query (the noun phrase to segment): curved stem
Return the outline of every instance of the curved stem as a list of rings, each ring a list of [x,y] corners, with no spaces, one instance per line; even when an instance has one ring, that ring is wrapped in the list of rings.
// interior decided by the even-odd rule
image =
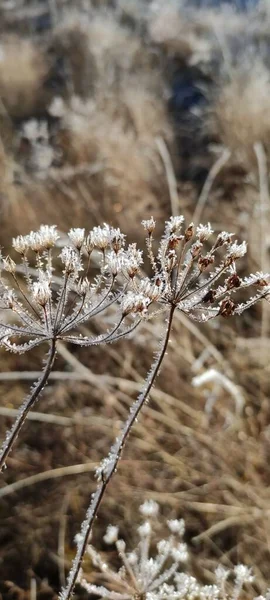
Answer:
[[[102,462],[98,470],[100,481],[96,490],[92,497],[91,502],[87,511],[85,520],[82,525],[81,534],[81,538],[78,544],[77,552],[71,569],[69,574],[66,588],[61,591],[60,600],[69,600],[73,593],[87,546],[92,527],[104,494],[109,483],[116,469],[127,439],[132,427],[145,403],[153,385],[158,375],[162,362],[166,352],[171,331],[175,306],[171,306],[164,339],[163,339],[161,348],[146,380],[146,385],[132,406],[127,420],[124,425],[122,430],[115,443],[112,447],[108,455]]]
[[[1,472],[5,464],[6,459],[13,447],[15,441],[25,421],[29,411],[30,411],[47,382],[54,362],[56,351],[56,341],[52,339],[47,361],[40,377],[31,391],[29,396],[23,403],[20,408],[17,418],[9,432],[7,433],[5,441],[3,442],[0,454],[0,472]]]

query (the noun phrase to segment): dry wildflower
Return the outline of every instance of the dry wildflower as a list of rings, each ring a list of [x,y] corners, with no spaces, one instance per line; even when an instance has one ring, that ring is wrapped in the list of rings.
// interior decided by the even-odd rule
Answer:
[[[170,531],[168,537],[159,540],[154,547],[152,538],[157,520],[158,504],[155,513],[150,515],[151,521],[146,521],[138,527],[139,543],[135,548],[127,553],[125,540],[118,538],[118,528],[109,524],[104,540],[108,543],[115,545],[121,565],[118,571],[113,570],[92,545],[87,545],[87,552],[91,559],[94,568],[99,569],[102,585],[97,585],[88,582],[86,573],[81,574],[80,583],[90,594],[106,600],[134,600],[134,598],[148,600],[239,600],[243,587],[252,583],[254,579],[251,569],[242,564],[236,565],[232,570],[226,569],[221,565],[216,569],[214,575],[215,583],[211,585],[203,585],[193,576],[188,573],[188,547],[183,541],[185,526],[184,520],[169,520],[168,524]],[[149,499],[140,508],[140,512],[145,516],[144,509],[152,504],[157,504]],[[268,600],[268,594],[265,595],[253,600]]]
[[[95,567],[99,568],[104,579],[104,585],[99,586],[88,583],[83,576],[80,584],[90,593],[111,600],[132,600],[136,598],[145,598],[149,600],[157,600],[163,598],[167,589],[173,591],[173,586],[168,586],[168,582],[173,578],[180,566],[186,562],[188,558],[187,547],[182,538],[184,531],[182,527],[174,530],[170,526],[170,520],[168,523],[170,532],[167,538],[159,541],[156,546],[155,556],[150,555],[150,550],[152,542],[152,530],[158,511],[158,504],[152,501],[147,501],[140,508],[141,513],[152,520],[143,522],[138,528],[139,543],[132,551],[127,553],[125,541],[117,537],[118,532],[117,528],[110,525],[103,540],[115,544],[122,566],[118,572],[113,571],[92,545],[88,545],[87,551]]]
[[[13,240],[13,248],[18,254],[24,273],[23,281],[18,280],[15,260],[8,257],[1,258],[1,309],[10,312],[11,320],[0,325],[0,345],[11,352],[23,353],[45,343],[50,346],[43,372],[19,411],[18,417],[3,443],[0,462],[2,468],[29,411],[47,382],[52,369],[59,340],[83,346],[89,346],[114,342],[135,330],[143,319],[150,319],[160,312],[165,313],[165,329],[160,346],[141,393],[130,409],[129,415],[109,453],[96,470],[98,484],[90,504],[78,543],[78,549],[65,589],[61,595],[62,600],[69,600],[76,582],[96,514],[107,486],[116,469],[130,431],[147,399],[161,367],[167,349],[175,311],[179,310],[192,320],[203,322],[219,316],[228,317],[239,314],[260,300],[270,296],[269,275],[261,273],[242,279],[236,274],[237,261],[244,256],[247,248],[245,242],[232,241],[232,234],[223,232],[210,242],[213,232],[210,224],[199,225],[195,231],[193,224],[185,225],[183,216],[173,216],[165,223],[164,234],[157,245],[153,237],[153,218],[143,222],[147,233],[146,246],[152,274],[146,278],[141,272],[144,257],[135,244],[125,245],[125,234],[105,223],[86,234],[84,229],[74,228],[67,234],[71,244],[63,247],[60,254],[57,245],[59,235],[55,226],[42,225],[39,230]],[[113,305],[117,306],[118,314],[115,325],[104,334],[91,337],[82,336],[78,328]],[[151,533],[150,517],[156,514],[157,506],[147,504],[142,509],[149,518],[139,531],[143,545]],[[100,256],[100,271],[94,282],[88,277],[92,251]],[[174,545],[170,553],[173,560],[172,572],[187,554],[182,544]],[[237,303],[234,295],[250,286],[257,288],[255,294],[247,302]],[[158,577],[154,566],[151,577],[151,593],[169,578],[165,575]],[[171,520],[167,523],[173,536],[183,534],[183,522]],[[62,272],[60,280],[55,281],[54,273],[58,267]],[[150,565],[147,576],[151,573]]]
[[[164,234],[156,248],[152,233],[149,229],[149,221],[144,221],[143,225],[147,232],[146,244],[148,256],[153,276],[141,278],[140,273],[129,277],[129,284],[120,301],[120,307],[122,314],[120,321],[130,316],[134,318],[134,328],[143,319],[148,319],[161,311],[165,311],[165,331],[160,346],[141,393],[130,409],[130,413],[118,437],[107,455],[96,470],[98,485],[92,497],[83,525],[76,555],[68,579],[67,585],[61,594],[61,600],[69,600],[79,574],[83,557],[98,509],[108,484],[116,469],[130,431],[146,401],[158,374],[166,352],[173,321],[174,311],[179,310],[185,313],[190,319],[201,322],[207,321],[220,315],[227,318],[235,314],[240,314],[261,299],[269,297],[270,292],[269,275],[242,279],[237,276],[236,267],[237,262],[246,252],[246,244],[232,241],[232,233],[222,232],[210,243],[212,232],[210,224],[202,225],[195,231],[192,223],[186,227],[182,216],[173,216],[165,224]],[[247,289],[250,285],[257,287],[256,293],[248,301],[239,304],[233,299],[236,292]],[[200,261],[206,257],[207,264],[203,270]],[[175,524],[173,521],[169,526],[182,528],[182,523]],[[262,287],[257,283],[263,280],[268,284]],[[127,271],[125,262],[123,277],[127,278]]]

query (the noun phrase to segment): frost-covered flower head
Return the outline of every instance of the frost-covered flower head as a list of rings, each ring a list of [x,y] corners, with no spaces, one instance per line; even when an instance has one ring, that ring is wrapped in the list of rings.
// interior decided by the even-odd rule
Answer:
[[[143,258],[134,244],[130,246],[124,252],[125,237],[119,230],[105,224],[101,227],[96,227],[86,235],[84,228],[72,228],[68,233],[68,244],[59,250],[59,235],[56,226],[41,225],[38,231],[32,231],[27,235],[14,238],[13,243],[14,258],[19,254],[19,262],[8,256],[1,258],[1,308],[11,311],[10,323],[3,323],[0,327],[0,344],[12,352],[24,352],[43,342],[57,341],[59,339],[86,345],[106,340],[113,341],[118,332],[118,327],[114,327],[112,336],[108,333],[95,339],[85,338],[80,334],[72,335],[74,330],[92,317],[99,314],[117,301],[121,295],[121,288],[126,289],[126,281],[117,281],[117,275],[127,275],[132,267],[132,278],[138,271]],[[100,274],[91,282],[89,272],[92,251],[100,252]],[[123,317],[119,318],[119,326],[123,335]],[[104,262],[111,265],[111,269],[105,269]],[[113,269],[112,265],[117,263],[118,267]],[[22,344],[17,340],[22,338]],[[112,295],[117,291],[118,295]]]
[[[146,243],[147,257],[152,273],[147,277],[143,271],[143,252],[133,243],[126,247],[125,236],[120,230],[105,223],[95,227],[87,235],[84,228],[72,228],[68,234],[68,242],[59,253],[59,234],[55,225],[41,225],[39,230],[13,239],[13,251],[19,255],[19,264],[10,256],[0,258],[0,308],[11,317],[0,324],[0,345],[12,352],[21,353],[31,349],[44,342],[50,346],[48,362],[44,372],[46,382],[53,363],[58,340],[88,346],[115,341],[135,330],[143,319],[149,319],[163,311],[170,315],[167,322],[171,325],[174,311],[179,310],[195,321],[207,321],[219,315],[225,317],[241,313],[262,298],[270,299],[269,274],[257,273],[243,279],[237,274],[236,263],[246,254],[246,243],[233,241],[231,233],[221,232],[211,241],[213,231],[210,224],[200,225],[195,229],[192,223],[185,225],[183,216],[173,216],[165,223],[164,234],[158,244],[154,239],[155,221],[152,217],[142,223],[147,233]],[[83,336],[78,328],[86,322],[109,309],[115,310],[116,324],[103,334],[90,337]],[[236,303],[234,295],[250,286],[258,288],[255,293],[247,302]],[[12,445],[16,437],[26,414],[23,410],[23,417],[19,416],[13,427]],[[0,469],[11,446],[9,434],[0,455]],[[96,471],[99,476],[110,473],[110,461]],[[90,276],[93,259],[100,270],[93,280]],[[44,386],[40,384],[29,398],[35,397]],[[117,449],[116,458],[120,455]]]
[[[110,600],[131,600],[135,598],[143,598],[147,600],[157,600],[162,598],[166,590],[171,589],[175,590],[173,586],[167,584],[173,580],[176,573],[186,562],[188,558],[187,548],[182,539],[183,531],[182,520],[168,521],[168,536],[164,539],[159,541],[152,553],[152,534],[159,508],[158,504],[152,500],[147,500],[140,508],[140,512],[147,518],[138,528],[139,543],[131,552],[127,552],[125,541],[118,538],[118,529],[110,525],[103,539],[106,543],[115,545],[122,566],[118,572],[113,571],[91,544],[88,548],[88,553],[92,559],[93,565],[101,571],[104,585],[94,585],[86,581],[86,575],[82,578],[81,583],[89,593]],[[173,532],[171,523],[176,524]],[[180,527],[176,526],[178,522]]]
[[[128,551],[124,540],[118,537],[119,532],[117,527],[109,525],[103,540],[110,545],[115,545],[121,566],[116,572],[97,551],[93,545],[88,545],[87,550],[93,565],[99,572],[97,576],[98,581],[102,580],[100,585],[93,584],[93,572],[91,568],[91,584],[87,580],[87,573],[81,573],[80,584],[92,595],[109,600],[239,600],[243,587],[252,583],[254,579],[251,569],[241,564],[237,565],[231,570],[219,565],[213,574],[214,583],[210,585],[204,585],[189,573],[187,545],[183,541],[185,524],[183,519],[171,519],[167,521],[168,529],[168,536],[164,539],[160,539],[155,546],[152,539],[159,510],[158,504],[152,500],[147,500],[140,507],[140,513],[149,520],[144,521],[138,528],[139,541],[135,549]],[[253,600],[270,600],[267,594]]]
[[[159,244],[155,243],[153,236],[154,229],[151,219],[142,223],[148,235],[146,241],[148,256],[153,274],[151,280],[156,289],[155,302],[162,306],[170,306],[187,314],[194,321],[207,321],[219,315],[224,317],[228,317],[242,312],[261,298],[270,297],[269,275],[241,279],[237,274],[236,265],[237,261],[244,256],[247,250],[246,242],[239,243],[233,240],[233,234],[224,231],[215,236],[210,224],[199,224],[195,231],[193,223],[185,226],[183,216],[173,216],[165,224],[164,234]],[[251,285],[257,286],[257,292],[245,303],[237,304],[234,299],[235,293],[241,289],[246,288]],[[154,300],[145,294],[151,300],[144,311],[144,316],[149,310]],[[134,312],[137,312],[136,295],[134,295]],[[140,291],[137,287],[136,294]]]

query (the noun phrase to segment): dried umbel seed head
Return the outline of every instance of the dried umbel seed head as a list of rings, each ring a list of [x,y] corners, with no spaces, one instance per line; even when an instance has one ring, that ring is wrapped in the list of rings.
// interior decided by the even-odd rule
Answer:
[[[209,222],[207,225],[202,225],[202,224],[197,227],[196,231],[199,241],[202,242],[206,241],[214,232]]]
[[[84,243],[85,237],[85,229],[83,228],[72,228],[68,233],[68,235],[71,241],[75,247],[80,251]]]
[[[2,265],[4,270],[10,273],[15,273],[16,271],[16,264],[8,255],[7,257],[3,259],[3,265]]]
[[[29,248],[29,246],[27,238],[24,236],[20,235],[15,238],[13,238],[12,245],[16,252],[24,256]]]
[[[45,307],[48,302],[50,301],[51,297],[51,291],[50,284],[48,280],[43,279],[43,281],[34,282],[32,288],[32,295],[35,302],[40,305],[40,306]]]
[[[187,544],[182,540],[185,533],[185,523],[183,519],[171,519],[167,520],[168,535],[153,545],[152,535],[158,521],[159,507],[157,503],[148,499],[140,508],[140,512],[146,520],[138,527],[139,542],[131,551],[127,553],[127,544],[123,539],[119,539],[119,532],[116,526],[109,525],[103,540],[108,544],[115,544],[121,566],[119,571],[115,571],[96,550],[92,544],[88,546],[87,551],[92,563],[89,582],[87,572],[83,573],[80,579],[81,585],[92,595],[110,600],[133,600],[137,598],[151,600],[182,600],[186,599],[207,600],[216,600],[223,598],[238,600],[242,595],[243,586],[253,583],[254,577],[251,569],[241,564],[237,565],[231,570],[226,569],[220,564],[213,574],[214,584],[210,585],[202,585],[188,572],[189,568],[188,562],[189,554]],[[93,567],[99,570],[102,575],[103,586],[92,584],[93,576]],[[261,596],[253,600],[269,600],[267,593],[265,597]]]
[[[193,237],[194,233],[194,225],[192,222],[186,229],[184,234],[185,238],[186,243],[187,242]]]
[[[146,500],[139,509],[145,520],[138,528],[139,543],[131,552],[127,552],[127,543],[122,539],[118,538],[118,527],[109,526],[103,539],[106,543],[115,544],[119,559],[123,565],[117,573],[108,565],[91,544],[87,550],[93,565],[102,572],[104,583],[103,587],[86,582],[86,573],[81,579],[81,583],[89,593],[112,600],[134,600],[134,598],[149,598],[149,600],[159,600],[176,597],[174,585],[167,585],[169,580],[172,584],[174,575],[188,559],[187,545],[182,540],[185,529],[183,520],[172,519],[167,522],[168,528],[168,533],[165,539],[159,540],[156,545],[154,554],[150,553],[150,547],[153,548],[152,535],[156,524],[160,506],[154,500]],[[166,589],[171,596],[165,594]]]
[[[115,303],[119,310],[119,321],[113,332],[101,337],[100,342],[106,339],[113,341],[126,332],[133,331],[143,318],[151,318],[158,312],[173,309],[182,310],[191,320],[206,321],[219,315],[225,317],[241,313],[261,299],[270,297],[269,274],[259,273],[241,279],[236,272],[236,263],[246,252],[246,242],[232,242],[232,233],[222,232],[210,243],[213,232],[210,224],[197,226],[196,232],[192,223],[184,230],[184,217],[172,217],[165,223],[164,234],[154,252],[152,234],[147,237],[146,248],[153,274],[148,277],[142,276],[143,254],[134,242],[125,248],[125,236],[117,229],[105,224],[85,234],[85,228],[72,228],[68,234],[72,245],[62,248],[60,258],[64,266],[59,291],[52,292],[53,275],[59,266],[59,255],[57,249],[59,234],[55,226],[42,225],[37,231],[25,236],[19,236],[13,240],[13,248],[20,254],[25,277],[24,288],[20,288],[17,278],[15,261],[8,256],[1,259],[1,266],[3,270],[1,305],[13,311],[20,322],[20,327],[11,331],[11,326],[5,326],[7,333],[0,342],[7,349],[22,352],[49,339],[66,339],[84,345],[90,344],[89,339],[82,336],[71,336],[70,331],[96,313]],[[101,251],[99,276],[92,285],[88,276],[91,254],[93,249]],[[246,290],[250,286],[257,286],[257,293],[244,303],[237,304],[233,296],[239,291]],[[14,339],[17,335],[31,338],[29,343],[16,345]],[[151,218],[143,223],[148,232],[152,233],[155,221]],[[31,251],[26,261],[27,250],[35,251],[34,259]],[[36,305],[46,310],[40,312]]]
[[[156,223],[152,216],[151,218],[147,220],[143,220],[142,223],[142,224],[144,228],[148,233],[150,235],[152,234],[155,228],[156,224]]]

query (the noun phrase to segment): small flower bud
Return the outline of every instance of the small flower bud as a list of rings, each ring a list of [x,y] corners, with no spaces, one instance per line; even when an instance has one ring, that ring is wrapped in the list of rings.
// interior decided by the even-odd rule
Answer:
[[[12,245],[16,252],[17,252],[22,255],[26,254],[26,253],[29,248],[29,246],[28,241],[26,236],[25,236],[20,235],[15,238],[13,238]]]
[[[172,250],[176,249],[179,245],[179,243],[183,237],[184,236],[177,236],[174,234],[172,234],[169,239],[168,242],[168,248]]]
[[[215,249],[224,245],[226,245],[232,243],[232,236],[235,235],[224,231],[219,234],[218,235],[215,243],[214,246]]]
[[[216,290],[214,290],[210,289],[205,295],[202,299],[202,302],[205,303],[210,302],[208,303],[213,303],[215,300],[216,294]]]
[[[233,301],[228,297],[226,298],[224,298],[220,304],[220,308],[219,313],[222,317],[227,318],[233,315],[235,311],[235,305]]]
[[[72,230],[71,228],[68,234],[68,235],[71,241],[78,250],[81,250],[82,247],[84,242],[85,234],[85,229],[83,228],[73,228]]]
[[[200,269],[201,272],[205,271],[209,265],[213,264],[215,259],[213,255],[209,254],[205,256],[200,256],[198,260],[198,265]]]
[[[193,223],[189,223],[191,224],[186,228],[184,236],[185,236],[185,242],[187,242],[193,237],[194,233],[194,225]]]
[[[151,218],[148,220],[143,220],[142,223],[143,226],[146,231],[151,235],[155,228],[156,224],[156,223],[151,215]]]
[[[242,281],[239,276],[235,273],[226,280],[225,282],[228,290],[235,288],[237,288],[241,286]]]
[[[45,280],[43,281],[34,282],[32,288],[32,294],[34,299],[36,303],[43,307],[47,304],[51,297],[51,291],[50,286],[48,281]]]
[[[16,271],[16,263],[9,257],[11,256],[7,256],[7,257],[3,259],[3,267],[7,272],[12,273],[14,274]]]
[[[193,244],[191,248],[191,254],[193,258],[195,258],[200,255],[202,247],[202,243],[201,242],[197,242]]]

